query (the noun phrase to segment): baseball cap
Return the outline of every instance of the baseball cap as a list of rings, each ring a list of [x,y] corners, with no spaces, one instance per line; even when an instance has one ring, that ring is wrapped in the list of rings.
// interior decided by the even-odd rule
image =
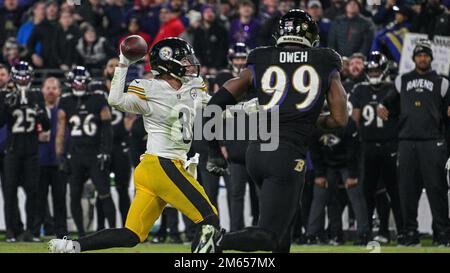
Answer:
[[[311,8],[315,7],[322,8],[322,5],[320,1],[316,0],[312,0],[308,2],[307,7],[307,8]]]

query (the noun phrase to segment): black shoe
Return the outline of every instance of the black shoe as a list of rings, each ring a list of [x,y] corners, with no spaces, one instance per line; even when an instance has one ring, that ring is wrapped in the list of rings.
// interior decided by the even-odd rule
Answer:
[[[13,243],[17,242],[17,239],[12,235],[6,235],[5,240],[7,243]]]
[[[369,233],[367,232],[358,236],[358,239],[354,241],[354,245],[357,246],[366,246],[369,242],[371,239],[371,237]]]
[[[420,240],[420,236],[418,232],[416,231],[408,231],[405,235],[405,237],[402,243],[403,246],[412,247],[420,247],[421,243]]]
[[[173,244],[182,244],[183,242],[179,234],[173,234],[169,236],[169,238],[168,243]]]
[[[344,245],[344,243],[343,239],[338,236],[335,236],[333,237],[328,240],[328,244],[334,246]]]
[[[308,235],[306,240],[306,244],[311,246],[320,245],[323,243],[319,236],[315,235]]]
[[[17,237],[18,241],[23,242],[42,242],[42,240],[38,237],[33,236],[32,232],[26,231]]]
[[[440,234],[433,235],[433,245],[435,245],[439,247],[450,247],[450,237],[448,234],[444,233],[438,233]]]
[[[306,245],[307,243],[307,236],[304,234],[300,235],[298,238],[297,237],[294,241],[295,244],[300,245]]]
[[[192,246],[192,253],[222,253],[221,244],[225,231],[223,229],[219,231],[214,226],[210,225],[202,225],[200,233],[200,238],[196,246]]]
[[[396,241],[398,246],[403,246],[405,245],[406,233],[401,231],[397,234],[397,236]]]
[[[390,234],[387,230],[386,232],[379,232],[377,236],[375,236],[373,240],[379,242],[381,244],[388,244],[391,240]]]
[[[156,244],[161,244],[166,242],[166,236],[160,235],[155,235],[151,241],[151,243]]]

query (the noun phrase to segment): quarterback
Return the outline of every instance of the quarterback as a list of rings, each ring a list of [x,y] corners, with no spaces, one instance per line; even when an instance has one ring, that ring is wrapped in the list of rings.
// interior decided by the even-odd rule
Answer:
[[[192,138],[192,127],[197,109],[206,105],[210,98],[206,91],[206,86],[199,74],[200,65],[194,55],[193,47],[183,40],[178,38],[167,38],[156,43],[150,51],[150,63],[156,78],[150,80],[144,79],[136,79],[129,86],[126,93],[124,93],[127,70],[131,62],[121,52],[119,66],[116,67],[108,99],[110,105],[120,111],[142,115],[148,137],[146,153],[141,156],[141,161],[135,170],[134,177],[136,193],[129,210],[124,228],[106,229],[81,238],[76,241],[64,239],[54,239],[49,242],[49,252],[69,253],[116,247],[132,247],[145,240],[151,228],[167,204],[171,205],[180,211],[200,226],[209,224],[219,229],[219,222],[217,210],[211,203],[202,187],[196,179],[194,173],[186,170],[188,164],[187,153],[190,147]],[[196,245],[195,238],[192,246]]]

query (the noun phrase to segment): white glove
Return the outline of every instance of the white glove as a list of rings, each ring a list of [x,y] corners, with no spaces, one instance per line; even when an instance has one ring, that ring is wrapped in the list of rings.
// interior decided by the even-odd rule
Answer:
[[[233,112],[231,111],[235,111],[244,110],[246,114],[249,114],[254,113],[259,111],[259,105],[258,98],[254,98],[252,99],[235,105],[225,110],[222,114],[222,118],[233,118]]]
[[[119,63],[124,65],[128,67],[129,66],[132,64],[133,64],[143,59],[145,59],[145,54],[143,58],[133,61],[128,59],[124,54],[120,51],[119,59]]]
[[[250,100],[243,103],[243,107],[244,111],[248,114],[258,112],[259,110],[259,105],[258,98],[254,98]]]
[[[446,170],[450,171],[450,157],[447,161],[445,166]]]
[[[199,156],[200,156],[197,152],[193,157],[189,158],[189,160],[185,162],[184,167],[188,173],[196,179],[197,179],[197,167],[199,160]]]

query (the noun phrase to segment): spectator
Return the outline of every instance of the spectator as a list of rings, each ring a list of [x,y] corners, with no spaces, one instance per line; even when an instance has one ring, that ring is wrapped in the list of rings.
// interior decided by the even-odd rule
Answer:
[[[15,37],[11,37],[6,40],[6,41],[3,47],[3,52],[2,56],[3,58],[2,63],[6,64],[9,68],[13,66],[20,61],[20,47],[17,43]]]
[[[271,18],[279,16],[279,12],[278,8],[279,2],[278,0],[263,0],[262,7],[259,12],[258,19],[258,21],[262,24],[263,24],[268,20]]]
[[[377,11],[374,15],[372,19],[375,24],[378,25],[385,26],[389,23],[393,21],[395,19],[395,15],[394,6],[401,6],[401,0],[386,0],[385,4],[379,6]]]
[[[239,4],[239,18],[237,18],[231,22],[230,31],[229,42],[229,46],[239,42],[245,43],[249,48],[255,48],[257,45],[257,38],[259,34],[260,29],[260,25],[254,17],[254,4],[249,0],[242,0]]]
[[[349,56],[356,52],[359,52],[365,55],[368,55],[374,34],[373,25],[369,20],[360,15],[360,3],[356,0],[349,0],[346,4],[345,8],[346,12],[345,15],[339,16],[332,22],[328,38],[328,46],[334,49],[342,55]]]
[[[31,20],[30,20],[25,23],[21,25],[17,34],[17,40],[18,44],[25,48],[27,47],[27,43],[34,27],[41,23],[45,18],[45,3],[43,2],[37,2],[33,5],[32,10],[32,16]],[[35,49],[34,47],[34,52],[41,53],[41,45],[37,42]]]
[[[119,46],[123,40],[125,40],[128,36],[133,35],[138,35],[142,37],[146,42],[149,47],[151,43],[151,38],[149,34],[146,33],[141,30],[140,23],[137,17],[131,17],[128,23],[128,31],[125,35],[120,38],[119,43],[118,43],[116,48],[119,48]]]
[[[433,222],[434,241],[439,245],[450,246],[450,226],[448,200],[448,187],[445,168],[450,169],[450,160],[446,162],[448,155],[446,142],[444,138],[444,131],[450,116],[450,94],[449,81],[444,77],[438,75],[432,68],[433,53],[430,40],[419,40],[413,51],[413,58],[415,65],[415,69],[407,73],[398,76],[395,80],[395,88],[389,91],[378,106],[378,116],[385,121],[392,116],[396,109],[400,109],[399,130],[398,136],[399,140],[397,166],[400,199],[404,228],[406,235],[399,243],[408,246],[415,246],[420,244],[420,238],[417,221],[419,200],[425,187],[428,198]]]
[[[225,0],[221,0],[220,2],[219,9],[219,13],[218,18],[222,24],[226,29],[229,29],[230,27],[230,21],[234,16],[234,11],[229,1]]]
[[[370,235],[366,205],[362,186],[358,179],[360,174],[358,157],[360,152],[359,139],[359,135],[355,124],[350,118],[346,128],[340,129],[332,133],[328,133],[317,129],[313,134],[310,148],[315,171],[314,190],[307,230],[309,237],[318,237],[323,226],[321,219],[325,206],[338,194],[338,185],[342,180],[357,218],[358,238],[354,243],[356,245],[366,245],[370,239]],[[328,210],[328,217],[336,220],[341,226],[341,220],[340,209],[333,207],[332,210],[335,216]],[[332,234],[333,241],[339,241],[339,239],[334,237],[339,237],[339,234]],[[340,228],[339,227],[334,230],[338,233]]]
[[[104,8],[100,0],[90,0],[86,1],[82,1],[82,4],[76,10],[77,17],[80,22],[85,22],[94,27],[98,33],[102,36],[105,31],[106,26],[104,23],[106,18]]]
[[[202,65],[202,74],[216,74],[218,69],[224,68],[227,64],[227,60],[226,58],[228,47],[228,35],[227,31],[219,22],[216,18],[213,6],[207,5],[202,8],[202,14],[203,18],[201,26],[194,32],[194,49],[199,60]]]
[[[320,44],[321,47],[326,47],[327,45],[327,39],[331,24],[330,20],[327,18],[323,18],[323,11],[321,2],[318,0],[310,0],[308,3],[308,9],[307,11],[315,21],[316,21],[319,28]]]
[[[187,15],[187,16],[189,20],[189,26],[179,37],[185,40],[190,44],[193,45],[194,43],[194,38],[195,32],[200,26],[202,21],[202,17],[201,13],[195,10],[190,10]]]
[[[106,36],[111,43],[112,44],[117,44],[119,40],[126,32],[126,18],[127,12],[131,9],[131,5],[125,0],[113,0],[113,4],[109,5],[105,7],[105,15],[108,22],[108,26],[106,30]]]
[[[176,15],[183,23],[186,29],[189,25],[189,19],[185,16],[184,12],[183,7],[185,3],[185,0],[169,0],[169,5],[170,7]]]
[[[343,86],[346,91],[347,94],[350,94],[352,92],[353,88],[356,84],[365,80],[364,71],[364,65],[366,60],[365,56],[359,53],[355,53],[350,57],[349,62],[349,69],[348,67],[349,74],[347,79],[343,82]]]
[[[277,7],[278,8],[278,12],[268,19],[266,21],[262,26],[260,31],[259,40],[258,44],[262,46],[273,45],[275,45],[275,41],[272,35],[277,31],[278,22],[281,17],[294,7],[294,2],[291,0],[280,0]]]
[[[160,28],[152,43],[152,46],[159,41],[165,38],[172,37],[177,37],[186,30],[180,18],[177,17],[177,13],[172,9],[170,5],[164,5],[160,10],[160,16],[159,14],[161,28]]]
[[[77,57],[76,45],[78,40],[80,37],[80,30],[77,24],[74,23],[74,17],[72,11],[67,10],[60,13],[59,24],[56,31],[55,40],[56,48],[55,53],[59,67],[61,70],[67,71],[76,63]]]
[[[107,42],[106,38],[101,36],[98,38],[95,28],[91,26],[88,26],[84,29],[82,37],[78,39],[76,46],[77,54],[78,52],[80,62],[77,63],[79,64],[83,63],[90,72],[93,69],[101,70],[109,58],[116,54],[112,46]],[[91,72],[94,74],[94,71]]]
[[[58,10],[58,6],[57,2],[51,1],[46,3],[45,14],[45,20],[44,20],[34,28],[28,41],[27,46],[27,52],[31,59],[34,66],[38,68],[58,68],[57,60],[54,56],[55,52],[55,35],[57,27]],[[37,54],[34,50],[39,42],[41,45],[41,52]]]
[[[4,7],[0,9],[0,47],[2,47],[7,38],[11,37],[15,37],[20,25],[21,25],[21,21],[22,15],[24,10],[19,6],[19,0],[4,0]]]
[[[342,56],[342,69],[340,73],[342,83],[343,81],[344,83],[347,79],[349,75],[349,58],[345,56]]]
[[[337,17],[345,14],[345,1],[343,0],[332,0],[331,2],[331,6],[324,10],[324,18],[329,18],[327,19],[333,20]]]
[[[55,151],[55,140],[56,134],[58,102],[61,91],[61,85],[58,79],[51,77],[45,80],[42,87],[42,92],[44,97],[46,109],[49,116],[51,126],[49,131],[40,133],[39,138],[42,144],[39,144],[39,160],[40,166],[38,192],[37,194],[36,223],[34,233],[34,237],[40,237],[40,229],[44,221],[48,199],[49,185],[52,189],[52,195],[55,229],[56,237],[61,239],[68,235],[66,213],[66,183],[58,169],[58,164]]]
[[[161,7],[163,0],[154,1],[152,6],[149,0],[140,0],[139,5],[135,5],[126,15],[126,20],[131,17],[137,17],[141,23],[142,29],[145,33],[148,33],[152,37],[156,37],[160,27],[160,22],[159,15]]]
[[[414,17],[414,12],[408,7],[404,6],[400,7],[394,6],[393,9],[395,12],[395,17],[394,21],[378,32],[375,37],[373,41],[371,51],[378,51],[386,55],[389,60],[393,60],[398,63],[400,62],[401,53],[402,51],[403,41],[405,34],[409,32],[411,28],[411,24],[410,20]]]
[[[441,4],[441,0],[427,0],[422,3],[419,14],[413,25],[412,32],[418,32],[428,34],[429,38],[431,39],[436,35],[450,36],[450,29],[449,25],[450,19],[450,14],[445,6]]]

